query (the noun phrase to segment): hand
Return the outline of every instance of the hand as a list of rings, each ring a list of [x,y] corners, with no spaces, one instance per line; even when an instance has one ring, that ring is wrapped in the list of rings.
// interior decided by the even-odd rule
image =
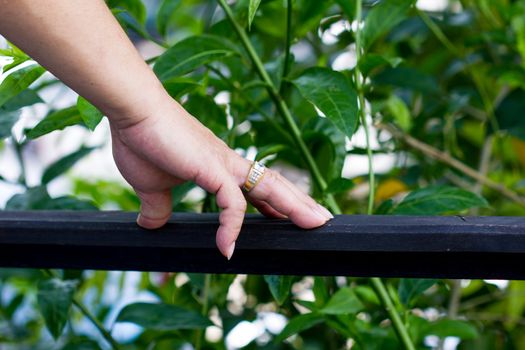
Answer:
[[[333,217],[328,210],[321,206],[278,173],[268,169],[259,184],[247,194],[243,194],[241,189],[252,163],[237,154],[173,100],[168,97],[141,118],[135,119],[140,121],[132,125],[123,126],[113,122],[111,128],[114,159],[121,173],[134,189],[141,200],[141,209],[136,223],[145,228],[154,229],[163,226],[170,217],[172,209],[171,188],[189,180],[194,182],[208,192],[216,194],[217,205],[223,209],[219,216],[220,224],[216,238],[216,243],[221,253],[229,259],[233,253],[246,210],[246,198],[265,216],[279,218],[288,218],[302,228],[312,228],[320,226]],[[122,116],[109,116],[110,120],[123,120]]]

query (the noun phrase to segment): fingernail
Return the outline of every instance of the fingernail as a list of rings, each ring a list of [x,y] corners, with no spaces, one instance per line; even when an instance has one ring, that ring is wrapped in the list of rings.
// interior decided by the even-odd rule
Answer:
[[[334,217],[330,211],[326,208],[323,206],[319,204],[317,204],[320,210],[327,219],[331,219],[334,218]]]
[[[228,260],[230,260],[234,252],[235,246],[235,241],[230,244],[230,245],[227,249],[227,256],[226,256]]]
[[[313,212],[318,219],[323,221],[323,223],[327,221],[327,217],[325,215],[321,210],[321,209],[316,206],[312,208],[311,208]]]

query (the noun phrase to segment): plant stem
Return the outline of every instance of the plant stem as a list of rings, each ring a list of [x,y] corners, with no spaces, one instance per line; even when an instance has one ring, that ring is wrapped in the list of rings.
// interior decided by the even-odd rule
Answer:
[[[259,57],[244,30],[236,20],[229,6],[225,0],[217,0],[219,4],[223,9],[229,21],[233,27],[252,62],[257,73],[267,86],[267,90],[277,109],[282,116],[292,136],[305,160],[315,182],[319,188],[324,194],[327,184],[319,170],[316,163],[302,138],[301,133],[286,103],[279,94],[273,82],[266,71]],[[326,194],[325,199],[327,204],[334,214],[341,214],[341,210],[335,200],[332,194]]]
[[[369,173],[369,190],[367,214],[372,216],[373,212],[373,209],[375,193],[375,176],[373,168],[373,156],[370,144],[369,129],[366,120],[365,102],[361,77],[359,66],[357,63],[354,69],[354,76],[359,102],[359,111],[360,117],[365,133],[366,144]],[[360,62],[362,48],[360,27],[361,19],[362,5],[360,0],[356,1],[356,13],[357,29],[355,34],[356,36],[356,62]]]
[[[481,152],[478,170],[481,175],[486,176],[489,170],[490,160],[492,152],[493,144],[493,137],[489,136],[484,142],[482,147]],[[478,181],[474,187],[474,192],[481,195],[482,187],[482,182]]]
[[[356,41],[356,65],[354,69],[355,81],[359,102],[359,109],[361,122],[365,131],[367,153],[369,172],[369,192],[367,214],[373,216],[373,209],[375,193],[375,176],[373,166],[373,155],[370,142],[369,131],[368,125],[366,119],[365,101],[359,66],[362,48],[361,37],[362,5],[361,0],[356,0],[356,17],[357,27],[355,35]],[[387,312],[400,341],[407,350],[414,350],[415,348],[406,328],[393,304],[391,297],[387,293],[385,286],[381,279],[376,277],[370,279],[373,287],[382,304]]]
[[[383,124],[378,126],[380,128],[386,130],[391,133],[394,138],[398,139],[427,156],[446,164],[473,179],[482,183],[489,188],[497,192],[518,204],[525,207],[525,198],[508,188],[492,180],[491,179],[446,153],[411,136],[390,125]]]
[[[462,280],[460,279],[456,279],[452,281],[452,283],[450,297],[450,299],[448,309],[448,317],[451,319],[456,319],[457,317],[461,299],[461,291],[462,287],[461,284]]]
[[[447,313],[447,317],[453,320],[457,318],[458,311],[461,300],[461,292],[462,286],[461,288],[462,279],[455,279],[451,281],[451,287],[450,296]],[[437,350],[444,350],[445,340],[444,338],[440,338],[437,346]]]
[[[290,57],[290,53],[292,32],[292,27],[291,23],[292,19],[292,0],[287,0],[287,11],[286,32],[285,53],[283,70],[280,85],[279,91],[282,96],[282,92],[283,94],[285,83],[284,81],[287,76],[289,72],[290,66],[289,61]]]
[[[116,341],[95,316],[79,301],[75,298],[73,298],[72,302],[74,306],[78,308],[81,313],[93,324],[104,338],[111,346],[113,350],[120,350],[120,345]],[[43,269],[43,273],[51,277],[61,279],[53,270],[49,269]]]
[[[104,327],[101,323],[81,302],[74,298],[72,302],[81,312],[85,317],[89,319],[92,323],[111,346],[115,350],[119,350],[120,346],[107,330]]]
[[[211,282],[211,274],[205,274],[204,284],[202,298],[202,305],[201,314],[206,317],[208,312],[208,307],[209,309],[208,302],[209,294]],[[195,350],[200,350],[202,346],[202,342],[204,334],[202,329],[198,329],[196,333]]]
[[[404,325],[392,302],[391,298],[388,294],[386,289],[380,278],[371,278],[372,285],[375,291],[388,314],[394,326],[394,330],[395,330],[399,338],[407,350],[416,350],[411,340],[407,330]]]

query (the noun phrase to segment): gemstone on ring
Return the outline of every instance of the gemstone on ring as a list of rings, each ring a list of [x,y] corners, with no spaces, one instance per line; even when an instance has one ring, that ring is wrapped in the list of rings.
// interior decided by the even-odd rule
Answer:
[[[247,192],[248,192],[254,188],[261,180],[264,175],[266,168],[263,164],[257,161],[254,161],[251,167],[244,184],[243,186],[243,190]]]

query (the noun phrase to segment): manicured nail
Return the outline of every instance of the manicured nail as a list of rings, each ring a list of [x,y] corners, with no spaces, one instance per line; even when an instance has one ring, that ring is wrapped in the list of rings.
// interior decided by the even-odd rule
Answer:
[[[327,219],[331,219],[334,218],[334,217],[330,211],[326,208],[323,206],[319,204],[317,204],[320,210]]]
[[[227,249],[227,259],[230,260],[234,252],[235,246],[235,241],[230,244],[230,245]]]

